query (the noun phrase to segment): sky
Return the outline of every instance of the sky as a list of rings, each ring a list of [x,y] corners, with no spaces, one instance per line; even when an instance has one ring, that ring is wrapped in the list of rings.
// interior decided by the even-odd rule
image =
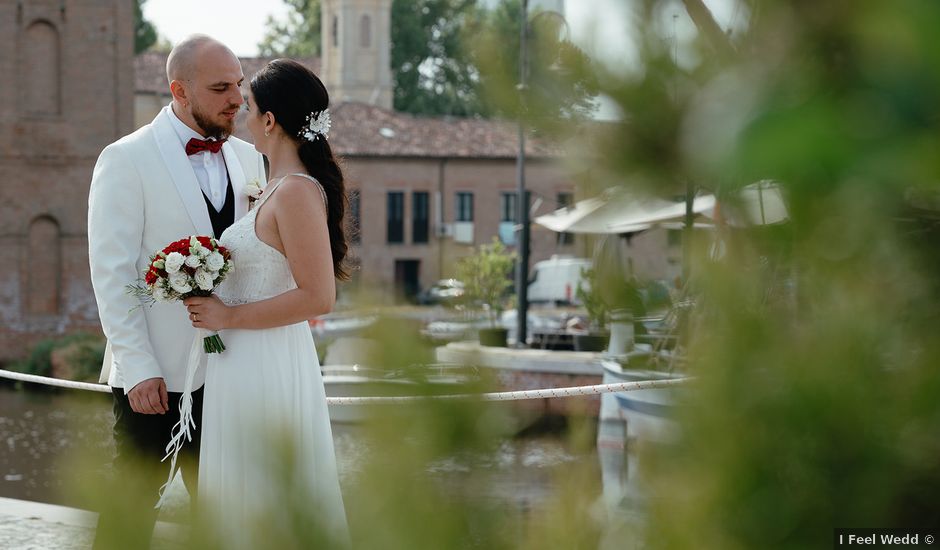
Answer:
[[[147,0],[144,6],[144,16],[156,26],[159,33],[174,44],[190,34],[200,32],[214,37],[226,44],[239,56],[257,56],[257,45],[263,36],[266,18],[270,15],[280,18],[288,11],[282,0]],[[572,39],[591,38],[602,49],[615,53],[624,49],[626,42],[626,35],[624,0],[569,0],[563,3],[556,0],[531,0],[532,5],[550,5],[560,3],[565,4],[565,16],[571,27]],[[605,25],[600,29],[592,29],[590,24],[594,13],[604,13]]]
[[[269,14],[279,18],[288,12],[285,4],[280,0],[147,0],[143,7],[144,17],[155,25],[159,34],[166,38],[173,44],[191,34],[202,33],[212,36],[230,47],[239,56],[257,56],[257,46],[264,34],[265,22]]]

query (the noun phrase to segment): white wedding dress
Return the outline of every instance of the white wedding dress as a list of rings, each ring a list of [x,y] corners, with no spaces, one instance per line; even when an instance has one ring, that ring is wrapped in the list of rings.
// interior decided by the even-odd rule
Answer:
[[[339,482],[323,381],[311,332],[307,321],[296,324],[261,330],[220,330],[226,351],[208,356],[201,431],[198,499],[207,515],[219,523],[223,536],[233,538],[228,547],[246,544],[244,529],[257,528],[259,519],[283,516],[298,496],[305,501],[301,512],[313,516],[337,543],[348,544],[348,530]],[[252,210],[225,231],[218,242],[231,251],[235,268],[214,291],[225,304],[234,305],[264,300],[297,288],[285,256],[258,238],[254,226],[257,213],[284,178],[270,185]]]

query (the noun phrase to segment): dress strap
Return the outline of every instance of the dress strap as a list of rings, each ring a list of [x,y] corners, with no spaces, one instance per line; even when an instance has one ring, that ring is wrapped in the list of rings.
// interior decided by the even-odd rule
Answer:
[[[279,185],[287,176],[285,175],[280,178],[276,181],[266,186],[263,191],[261,197],[253,209],[256,212],[260,207],[273,193]]]
[[[287,175],[291,175],[303,177],[315,183],[319,191],[324,202],[325,207],[329,206],[327,196],[323,187],[321,183],[317,179],[313,177],[308,174],[302,173],[293,173]]]
[[[289,176],[299,176],[308,179],[316,184],[317,189],[320,191],[325,207],[328,206],[328,201],[324,190],[322,184],[310,175],[302,173],[292,173],[283,176],[275,182],[269,185],[265,188],[259,203],[255,208],[256,211],[260,206],[276,189],[285,178]]]

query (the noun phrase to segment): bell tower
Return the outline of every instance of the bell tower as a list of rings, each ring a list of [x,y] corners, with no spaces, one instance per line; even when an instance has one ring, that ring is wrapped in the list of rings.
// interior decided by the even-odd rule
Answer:
[[[392,109],[392,80],[390,64],[390,24],[392,0],[322,0],[321,26],[323,77],[334,102],[347,101],[357,101],[375,105],[388,109]]]

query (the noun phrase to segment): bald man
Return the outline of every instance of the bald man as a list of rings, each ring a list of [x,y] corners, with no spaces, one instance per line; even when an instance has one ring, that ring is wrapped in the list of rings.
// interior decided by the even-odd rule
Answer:
[[[239,60],[226,46],[205,35],[196,35],[178,43],[167,59],[167,77],[173,101],[149,124],[103,149],[95,167],[89,196],[88,233],[91,276],[104,334],[109,338],[101,376],[113,389],[115,422],[113,431],[117,450],[114,465],[116,493],[101,513],[94,548],[148,548],[155,520],[159,487],[168,474],[169,463],[162,463],[172,428],[179,420],[179,405],[191,342],[196,336],[182,303],[163,303],[141,308],[138,299],[126,293],[125,287],[138,281],[149,264],[150,256],[169,243],[194,234],[220,237],[224,230],[248,211],[245,183],[266,181],[262,157],[252,145],[231,136],[243,98],[240,87],[244,79]],[[199,435],[205,368],[199,368],[193,387],[193,411],[198,425],[193,440],[184,446],[179,457],[183,478],[192,498],[197,486]]]

